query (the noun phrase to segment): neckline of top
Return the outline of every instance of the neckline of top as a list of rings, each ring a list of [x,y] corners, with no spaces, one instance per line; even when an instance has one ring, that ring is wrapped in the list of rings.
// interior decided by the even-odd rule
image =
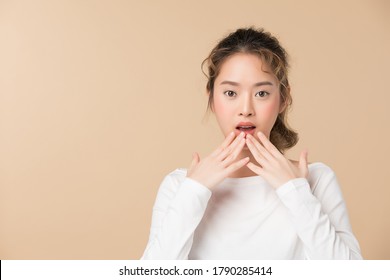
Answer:
[[[238,185],[236,184],[243,185],[252,185],[255,183],[260,183],[262,182],[267,183],[267,181],[262,177],[258,175],[257,176],[253,176],[236,178],[231,178],[229,177],[224,179],[220,184],[221,185]],[[313,162],[308,164],[309,171],[314,166],[318,165],[322,165],[324,163],[318,162]],[[178,168],[177,170],[184,173],[186,177],[187,173],[187,169],[185,168]]]
[[[229,177],[224,179],[219,185],[232,185],[236,186],[238,185],[243,186],[248,185],[257,185],[260,183],[267,183],[267,181],[263,178],[262,177],[257,175],[258,176],[254,176],[235,178],[231,178]],[[320,162],[309,163],[308,166],[309,170],[314,166],[323,164]],[[183,168],[179,168],[177,169],[185,173],[187,173],[187,169]]]
[[[264,178],[258,175],[257,176],[253,176],[236,178],[231,178],[229,177],[224,179],[220,184],[227,185],[252,185],[256,183],[268,183]],[[309,163],[308,165],[309,171],[313,166],[323,164],[320,162]]]

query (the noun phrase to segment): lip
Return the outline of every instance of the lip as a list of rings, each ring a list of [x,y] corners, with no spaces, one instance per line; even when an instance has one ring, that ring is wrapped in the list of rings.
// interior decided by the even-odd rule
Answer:
[[[253,123],[249,122],[241,122],[237,124],[236,127],[241,126],[255,126]]]
[[[253,126],[254,128],[250,130],[247,130],[243,131],[245,134],[245,139],[247,134],[251,134],[253,136],[255,132],[256,128],[256,127],[253,123],[249,122],[241,122],[236,125],[235,132],[236,136],[238,136],[241,132],[243,130],[240,130],[236,127],[243,126]]]

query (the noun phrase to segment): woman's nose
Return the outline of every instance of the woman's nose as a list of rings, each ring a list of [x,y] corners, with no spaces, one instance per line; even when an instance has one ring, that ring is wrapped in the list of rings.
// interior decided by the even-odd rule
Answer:
[[[254,110],[251,98],[249,97],[244,97],[240,105],[239,111],[239,115],[242,116],[250,116],[254,115]]]

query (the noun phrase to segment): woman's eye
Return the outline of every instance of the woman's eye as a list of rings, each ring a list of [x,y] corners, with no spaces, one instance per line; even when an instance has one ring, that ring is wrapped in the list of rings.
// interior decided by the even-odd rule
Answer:
[[[255,94],[261,97],[266,97],[264,96],[269,95],[269,93],[265,91],[260,91]]]
[[[229,97],[233,97],[237,94],[233,91],[227,90],[229,91],[225,91],[224,94]]]

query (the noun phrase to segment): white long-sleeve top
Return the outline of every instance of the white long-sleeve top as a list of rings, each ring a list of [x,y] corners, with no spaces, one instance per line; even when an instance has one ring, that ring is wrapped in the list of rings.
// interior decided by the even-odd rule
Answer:
[[[148,244],[141,259],[362,259],[358,242],[352,232],[345,203],[335,174],[331,168],[320,162],[309,164],[309,179],[299,178],[290,180],[276,190],[269,185],[266,180],[259,176],[239,178],[227,178],[211,191],[206,187],[193,179],[186,177],[187,169],[177,169],[166,176],[160,186],[153,209],[151,229]]]

